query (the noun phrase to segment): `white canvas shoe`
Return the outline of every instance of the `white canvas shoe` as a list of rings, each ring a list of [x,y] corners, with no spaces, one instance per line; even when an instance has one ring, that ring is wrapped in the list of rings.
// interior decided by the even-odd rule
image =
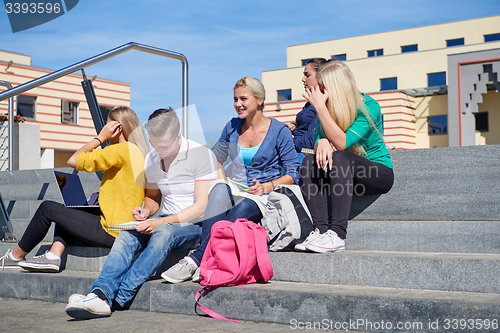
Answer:
[[[320,253],[335,252],[345,251],[345,244],[344,240],[340,239],[336,233],[332,230],[328,230],[327,232],[322,234],[316,239],[312,242],[307,245],[306,249],[311,251]]]
[[[109,304],[105,301],[101,299],[94,293],[89,293],[84,299],[79,302],[71,303],[66,306],[66,313],[70,316],[76,319],[87,319],[103,317],[107,317],[111,315],[111,310]],[[77,297],[74,298],[77,300]]]
[[[306,246],[310,243],[317,239],[321,234],[320,235],[319,229],[316,228],[315,230],[311,232],[307,238],[301,243],[295,245],[294,250],[297,251],[306,251]]]

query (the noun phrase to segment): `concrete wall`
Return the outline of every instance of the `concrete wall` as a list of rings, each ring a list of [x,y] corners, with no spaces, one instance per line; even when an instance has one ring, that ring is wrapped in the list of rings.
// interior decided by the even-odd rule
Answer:
[[[40,125],[36,124],[22,123],[14,123],[13,144],[13,170],[21,170],[40,169],[41,165],[40,136]]]
[[[415,28],[299,45],[287,47],[287,68],[262,72],[262,80],[266,88],[266,101],[271,104],[277,102],[277,90],[292,89],[292,101],[301,101],[303,92],[301,60],[317,57],[323,57],[328,59],[337,54],[347,54],[346,63],[354,73],[359,90],[372,95],[380,91],[380,80],[384,78],[397,77],[397,90],[408,90],[428,87],[427,74],[439,72],[447,72],[447,85],[458,78],[452,73],[450,78],[449,60],[453,55],[471,53],[500,48],[500,41],[484,43],[484,35],[500,33],[500,16],[482,18]],[[438,95],[431,97],[417,97],[415,101],[415,122],[412,126],[410,119],[391,124],[402,130],[391,135],[397,136],[397,148],[424,148],[448,146],[450,141],[458,127],[457,115],[448,115],[448,135],[428,135],[427,116],[448,114],[448,104],[445,97]],[[471,136],[472,144],[486,143],[486,141],[498,142],[494,133],[476,133],[472,127]],[[464,46],[446,47],[446,40],[464,37]],[[401,46],[418,44],[418,52],[401,53]],[[367,50],[384,49],[384,56],[367,58]],[[471,127],[475,124],[474,116],[470,114],[466,122]],[[496,116],[492,114],[490,120],[490,128],[496,124]],[[454,95],[450,99],[458,100],[458,96]],[[282,117],[283,120],[290,121],[290,117]],[[399,114],[404,115],[405,110],[401,109]],[[408,132],[411,127],[415,133]]]
[[[481,18],[399,30],[372,34],[338,39],[314,43],[303,44],[287,47],[287,68],[301,66],[301,60],[317,57],[331,58],[332,55],[341,54],[346,54],[348,61],[357,59],[366,58],[368,50],[384,49],[384,56],[388,55],[401,54],[401,46],[414,44],[418,44],[418,51],[446,48],[446,40],[460,38],[464,38],[464,44],[467,45],[484,43],[484,35],[495,33],[499,33],[500,16],[490,16],[492,17]],[[454,52],[462,52],[455,50],[459,47],[453,47]]]
[[[487,50],[448,55],[448,73],[449,77],[448,92],[448,113],[449,135],[449,146],[454,146],[475,145],[483,142],[479,137],[480,142],[475,142],[478,137],[475,130],[475,120],[474,113],[479,110],[479,104],[483,104],[484,96],[493,95],[498,96],[497,92],[487,92],[487,84],[497,84],[497,90],[500,86],[498,80],[498,73],[500,73],[500,48]],[[500,112],[500,106],[490,101],[495,101],[499,97],[494,97],[481,107],[491,108],[488,112],[495,113]],[[484,72],[484,65],[492,65],[494,72],[492,76]],[[490,125],[490,131],[494,129]]]
[[[425,96],[416,98],[416,107],[415,111],[416,119],[415,127],[416,131],[416,148],[448,147],[448,134],[439,134],[429,135],[429,126],[428,117],[431,116],[447,115],[447,107],[448,101],[446,95],[436,95],[434,96]]]

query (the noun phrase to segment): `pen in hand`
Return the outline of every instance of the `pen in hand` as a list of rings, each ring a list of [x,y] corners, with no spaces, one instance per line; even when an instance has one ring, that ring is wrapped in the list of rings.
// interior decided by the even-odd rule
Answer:
[[[140,218],[142,218],[143,211],[145,203],[145,201],[143,201],[141,207],[140,214]]]

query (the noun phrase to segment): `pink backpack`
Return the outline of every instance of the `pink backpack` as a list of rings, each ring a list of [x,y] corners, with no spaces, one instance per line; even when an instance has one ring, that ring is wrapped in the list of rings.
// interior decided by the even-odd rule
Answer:
[[[211,236],[200,265],[200,274],[202,278],[200,284],[206,286],[196,294],[198,307],[213,318],[239,322],[237,321],[228,319],[201,305],[198,301],[201,293],[205,294],[215,287],[224,286],[234,286],[258,282],[266,282],[273,277],[272,265],[268,254],[267,241],[267,233],[263,227],[248,220],[244,219],[238,219],[233,223],[229,221],[219,221],[214,224],[211,231]]]

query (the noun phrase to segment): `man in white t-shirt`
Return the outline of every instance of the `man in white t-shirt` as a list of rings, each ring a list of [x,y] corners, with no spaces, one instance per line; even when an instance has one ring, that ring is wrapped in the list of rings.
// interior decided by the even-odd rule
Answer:
[[[199,246],[201,237],[201,223],[196,223],[204,212],[208,199],[209,183],[217,178],[217,161],[211,150],[183,137],[179,132],[179,121],[173,109],[159,109],[152,114],[145,126],[151,144],[154,149],[146,156],[145,172],[148,185],[143,207],[135,207],[132,212],[135,219],[142,222],[135,231],[121,231],[116,240],[109,254],[99,277],[91,286],[91,292],[87,296],[78,294],[72,295],[66,308],[68,315],[78,319],[96,318],[111,315],[111,307],[113,300],[119,307],[126,307],[141,285],[158,269],[170,252],[188,250]],[[130,266],[134,257],[139,251],[143,251],[136,261]],[[161,205],[160,217],[148,219],[160,210]]]

